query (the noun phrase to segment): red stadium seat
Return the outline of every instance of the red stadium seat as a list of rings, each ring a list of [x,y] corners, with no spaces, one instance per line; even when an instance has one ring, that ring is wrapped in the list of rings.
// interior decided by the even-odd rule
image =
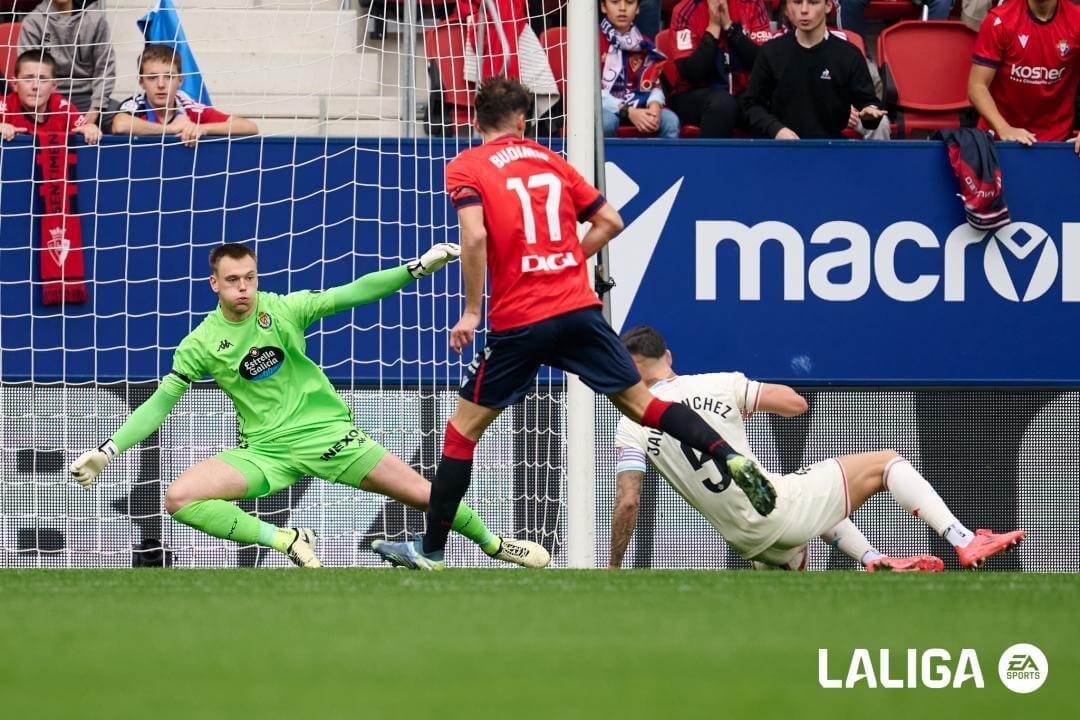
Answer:
[[[866,56],[866,49],[864,40],[859,34],[830,26],[828,30],[832,35],[845,40],[858,48],[865,59]]]
[[[18,39],[21,26],[19,22],[0,24],[0,68],[2,68],[4,78],[12,78],[14,73],[14,65],[18,55]]]
[[[922,13],[922,8],[916,5],[910,0],[870,0],[865,11],[865,20],[891,20],[918,19]]]
[[[927,135],[941,128],[959,126],[962,112],[970,107],[967,95],[967,81],[976,33],[959,21],[904,21],[884,29],[878,39],[877,56],[888,107],[900,112],[897,117],[899,136]]]
[[[655,45],[660,52],[669,58],[674,56],[673,36],[669,29],[664,29],[659,32],[655,39]],[[680,133],[680,137],[687,138],[695,138],[700,137],[700,129],[698,126],[683,124]]]
[[[474,92],[472,84],[466,81],[464,73],[465,42],[466,36],[465,25],[458,23],[441,23],[425,32],[424,44],[430,82],[429,106],[430,132],[437,135],[469,133],[470,113]]]
[[[566,97],[566,67],[567,29],[563,27],[554,27],[546,30],[539,36],[539,40],[546,53],[552,73],[556,81],[560,95]]]

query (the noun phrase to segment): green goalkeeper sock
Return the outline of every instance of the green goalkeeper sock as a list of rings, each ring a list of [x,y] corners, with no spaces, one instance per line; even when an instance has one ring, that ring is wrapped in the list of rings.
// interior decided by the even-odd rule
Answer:
[[[216,499],[191,502],[172,515],[175,520],[212,536],[245,544],[258,544],[284,552],[293,538],[293,533],[260,520],[245,512],[230,501]]]
[[[463,502],[460,502],[452,523],[452,529],[480,546],[485,553],[490,555],[498,552],[501,544],[500,538],[491,533],[479,515],[470,507]]]

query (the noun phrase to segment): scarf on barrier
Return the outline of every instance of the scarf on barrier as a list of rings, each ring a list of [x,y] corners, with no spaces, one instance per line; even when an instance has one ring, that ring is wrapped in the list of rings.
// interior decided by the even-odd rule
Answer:
[[[34,116],[23,111],[15,93],[10,93],[4,99],[0,120],[26,130],[34,139],[35,189],[34,215],[40,217],[39,256],[40,277],[43,283],[42,302],[46,305],[88,302],[89,296],[85,283],[80,221],[74,209],[75,185],[73,181],[76,155],[68,149],[68,134],[84,123],[84,119],[67,100],[54,93],[48,100],[43,121],[37,122]]]
[[[664,57],[635,25],[627,33],[620,33],[605,16],[600,23],[600,31],[609,44],[604,59],[601,78],[602,89],[629,107],[639,108],[647,106],[649,95],[656,86]]]

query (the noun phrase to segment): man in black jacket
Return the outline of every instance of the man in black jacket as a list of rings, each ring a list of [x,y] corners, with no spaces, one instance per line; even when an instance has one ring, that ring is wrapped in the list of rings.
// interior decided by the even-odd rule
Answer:
[[[787,15],[796,30],[768,42],[759,49],[748,88],[743,97],[744,108],[751,130],[757,135],[769,138],[792,140],[803,138],[839,138],[848,125],[853,106],[865,127],[875,127],[886,114],[879,106],[864,57],[853,44],[829,34],[825,25],[825,18],[832,8],[832,0],[787,0]]]

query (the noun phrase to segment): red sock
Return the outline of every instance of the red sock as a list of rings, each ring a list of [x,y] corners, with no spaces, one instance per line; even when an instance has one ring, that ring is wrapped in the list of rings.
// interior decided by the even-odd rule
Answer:
[[[443,456],[465,461],[472,461],[477,441],[470,439],[463,435],[448,421],[446,427],[443,451]]]
[[[650,401],[642,416],[641,424],[647,427],[660,429],[660,420],[665,411],[672,405],[672,402],[655,398]]]

